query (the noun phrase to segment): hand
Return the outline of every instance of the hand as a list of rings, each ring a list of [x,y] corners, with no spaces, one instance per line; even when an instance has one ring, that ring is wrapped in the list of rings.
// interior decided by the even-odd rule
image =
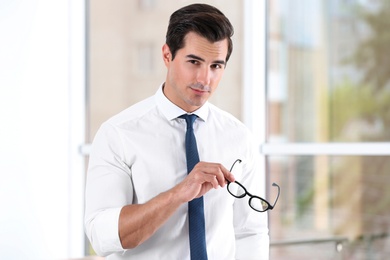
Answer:
[[[183,201],[186,202],[191,201],[192,199],[201,197],[211,189],[213,188],[224,187],[228,181],[233,182],[235,181],[234,175],[230,172],[222,165],[218,163],[199,162],[188,175],[176,188],[178,187],[180,196],[183,196]]]

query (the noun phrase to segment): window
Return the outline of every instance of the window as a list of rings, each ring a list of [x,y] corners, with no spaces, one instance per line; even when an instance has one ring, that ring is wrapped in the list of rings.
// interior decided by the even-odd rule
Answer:
[[[380,259],[389,254],[390,194],[387,188],[390,169],[389,128],[390,124],[390,64],[385,54],[390,51],[389,19],[390,7],[387,1],[301,1],[271,0],[268,3],[267,52],[268,59],[266,97],[267,129],[266,139],[262,149],[266,156],[267,176],[270,182],[279,182],[282,192],[278,207],[270,213],[271,259],[305,259],[315,255],[322,259]]]

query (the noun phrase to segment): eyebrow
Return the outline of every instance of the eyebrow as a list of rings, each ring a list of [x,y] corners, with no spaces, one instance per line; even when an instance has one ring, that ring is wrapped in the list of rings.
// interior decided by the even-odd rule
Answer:
[[[198,60],[203,62],[206,61],[202,58],[193,54],[190,54],[186,56],[186,58]],[[216,60],[211,63],[216,64],[218,64],[225,65],[225,61],[223,60]]]

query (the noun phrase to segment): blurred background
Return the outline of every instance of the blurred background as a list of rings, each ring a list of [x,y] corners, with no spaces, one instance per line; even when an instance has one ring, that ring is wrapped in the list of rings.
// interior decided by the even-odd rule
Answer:
[[[270,259],[339,259],[385,259],[390,253],[390,130],[390,0],[210,0],[203,2],[215,5],[230,19],[235,28],[233,53],[219,87],[211,102],[242,120],[255,133],[262,159],[264,191],[257,191],[272,202],[276,195],[271,184],[276,181],[281,187],[281,196],[275,209],[268,213],[271,243]],[[85,237],[83,227],[84,188],[89,146],[100,124],[116,113],[155,93],[165,78],[165,68],[160,55],[170,14],[178,8],[197,1],[149,0],[1,0],[0,9],[0,259],[67,259],[92,258],[94,253]]]

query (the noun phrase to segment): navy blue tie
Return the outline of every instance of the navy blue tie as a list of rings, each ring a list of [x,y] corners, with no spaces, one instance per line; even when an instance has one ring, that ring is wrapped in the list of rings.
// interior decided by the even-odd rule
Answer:
[[[205,226],[204,213],[203,196],[193,200],[188,203],[189,223],[189,228],[190,250],[192,260],[207,260],[207,254],[205,236]],[[187,168],[188,173],[190,173],[194,167],[199,161],[199,158],[196,141],[193,128],[193,122],[196,120],[197,116],[193,114],[186,114],[179,117],[185,119],[187,124],[186,136],[185,141],[186,150]]]

